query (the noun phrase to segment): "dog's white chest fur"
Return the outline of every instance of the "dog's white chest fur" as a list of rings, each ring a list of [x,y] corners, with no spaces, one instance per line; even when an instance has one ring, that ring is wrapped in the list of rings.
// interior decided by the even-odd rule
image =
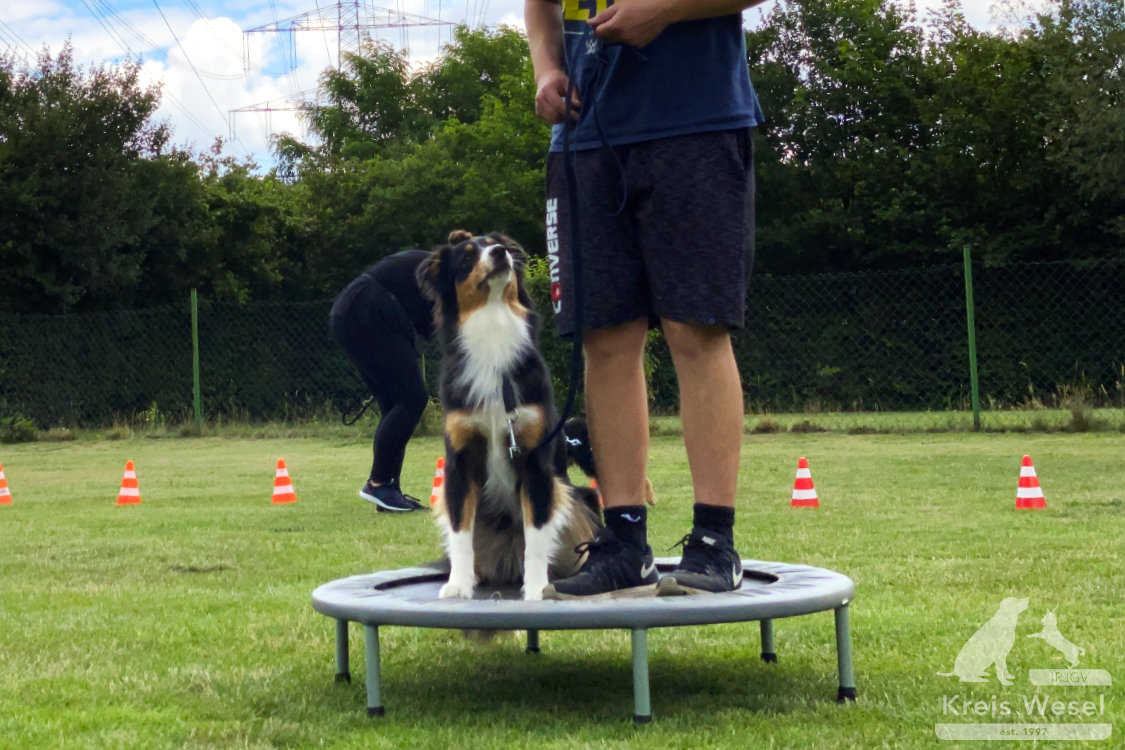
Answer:
[[[459,385],[466,389],[469,404],[486,407],[494,402],[503,409],[503,382],[514,366],[533,344],[526,320],[498,299],[474,311],[463,323],[460,330],[461,348],[464,353],[464,368],[458,376]]]

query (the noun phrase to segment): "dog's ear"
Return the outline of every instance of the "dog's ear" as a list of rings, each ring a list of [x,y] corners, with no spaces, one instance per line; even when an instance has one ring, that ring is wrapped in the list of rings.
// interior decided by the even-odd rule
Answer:
[[[450,232],[447,239],[447,243],[450,245],[455,245],[463,241],[470,239],[473,235],[468,231],[464,229],[455,229]]]
[[[424,296],[435,301],[439,301],[440,295],[437,282],[441,272],[442,262],[442,254],[449,246],[440,246],[433,249],[427,257],[419,265],[416,271],[416,280]]]

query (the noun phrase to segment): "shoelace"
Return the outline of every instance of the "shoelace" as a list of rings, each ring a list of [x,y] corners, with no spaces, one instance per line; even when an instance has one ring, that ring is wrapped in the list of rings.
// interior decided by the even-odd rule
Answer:
[[[416,507],[416,509],[423,509],[424,507],[420,499],[410,495],[401,492],[403,498]]]
[[[575,553],[579,555],[590,553],[586,561],[588,562],[593,559],[595,550],[603,550],[619,543],[614,537],[604,537],[600,535],[593,539],[579,544],[574,549]]]
[[[694,539],[692,534],[688,533],[669,548],[670,552],[678,547],[683,548],[679,568],[685,570],[698,573],[706,572],[707,545]]]

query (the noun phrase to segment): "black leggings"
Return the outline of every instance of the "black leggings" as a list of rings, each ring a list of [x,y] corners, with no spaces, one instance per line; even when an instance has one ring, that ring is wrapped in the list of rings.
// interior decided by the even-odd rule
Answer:
[[[427,402],[427,395],[414,345],[414,330],[392,296],[379,299],[356,299],[345,315],[331,315],[330,324],[333,337],[341,346],[378,402],[382,415],[374,434],[373,457],[370,479],[375,484],[399,483],[407,443],[420,420]]]

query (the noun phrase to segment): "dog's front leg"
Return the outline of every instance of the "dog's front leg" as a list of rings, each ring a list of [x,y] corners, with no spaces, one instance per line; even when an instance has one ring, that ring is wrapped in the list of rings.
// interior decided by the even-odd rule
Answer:
[[[450,563],[450,580],[439,590],[439,598],[452,598],[471,599],[476,582],[473,542],[473,523],[481,486],[471,479],[463,468],[463,456],[449,455],[446,464],[445,501],[448,524],[446,532],[446,545]]]
[[[554,492],[562,491],[542,457],[533,452],[527,459],[527,479],[521,490],[521,505],[523,516],[525,542],[523,591],[525,601],[537,601],[542,599],[543,589],[548,585],[548,569],[558,538],[558,526],[566,520],[560,517],[567,509],[566,504],[555,502]]]

